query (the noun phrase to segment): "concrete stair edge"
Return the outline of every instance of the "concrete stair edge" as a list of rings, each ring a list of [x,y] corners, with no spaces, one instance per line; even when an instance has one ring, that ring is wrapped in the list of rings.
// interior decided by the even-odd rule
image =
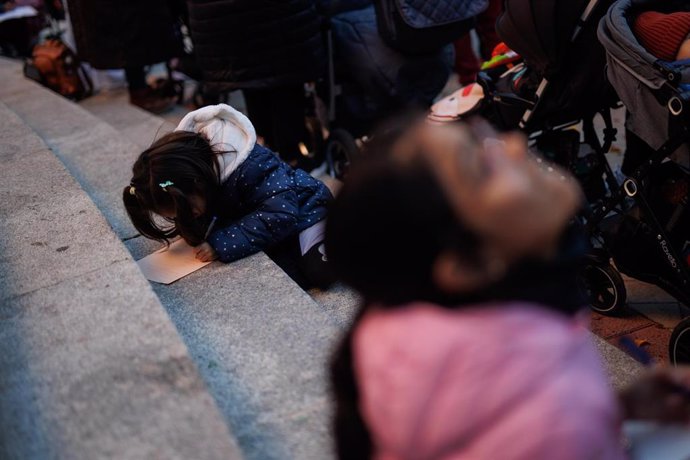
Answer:
[[[318,305],[262,252],[229,265],[216,263],[169,286],[155,285],[154,289],[191,353],[202,376],[247,458],[329,458],[333,456],[330,434],[330,399],[328,395],[326,369],[331,352],[342,331],[342,324]],[[75,104],[24,78],[19,69],[0,65],[0,77],[7,83],[0,91],[0,98],[43,138],[88,193],[134,256],[150,252],[156,244],[141,238],[131,238],[133,232],[120,206],[121,187],[127,183],[137,150],[112,127]]]
[[[144,458],[160,454],[167,458],[241,458],[240,452],[179,335],[152,290],[117,237],[113,233],[94,204],[36,134],[6,106],[0,102],[0,155],[3,161],[0,212],[0,245],[3,255],[0,265],[0,365],[0,458]]]

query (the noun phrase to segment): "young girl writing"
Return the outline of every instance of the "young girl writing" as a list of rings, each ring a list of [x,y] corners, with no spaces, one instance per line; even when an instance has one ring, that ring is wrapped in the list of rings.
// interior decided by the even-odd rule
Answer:
[[[678,376],[664,372],[650,377],[622,396],[620,406],[610,388],[581,314],[584,303],[575,279],[584,245],[569,225],[580,203],[580,188],[567,174],[528,155],[525,139],[517,134],[499,136],[483,124],[434,126],[420,120],[374,136],[371,147],[359,165],[353,168],[329,215],[326,245],[335,271],[362,294],[366,303],[334,359],[333,377],[337,403],[336,436],[340,458],[365,459],[616,459],[625,457],[619,434],[620,416],[668,418],[687,421],[690,415],[690,399],[680,397]],[[687,371],[679,376],[690,384]]]
[[[327,186],[300,170],[294,170],[271,151],[256,143],[256,134],[251,122],[241,113],[226,104],[200,108],[186,115],[174,132],[162,137],[140,155],[134,164],[132,181],[123,191],[124,204],[133,224],[142,235],[164,242],[179,235],[189,244],[195,247],[197,258],[203,261],[218,259],[223,262],[231,262],[265,249],[301,285],[327,286],[330,282],[322,243],[325,225],[326,206],[332,198]]]

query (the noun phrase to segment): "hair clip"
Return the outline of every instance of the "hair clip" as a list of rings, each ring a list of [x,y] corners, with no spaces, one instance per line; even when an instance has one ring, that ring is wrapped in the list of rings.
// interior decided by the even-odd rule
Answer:
[[[134,186],[130,185],[129,192],[129,194],[134,196],[136,193],[136,188]]]
[[[161,183],[159,183],[159,185],[163,190],[167,192],[167,191],[166,187],[171,186],[175,184],[171,181],[169,179],[168,181]]]

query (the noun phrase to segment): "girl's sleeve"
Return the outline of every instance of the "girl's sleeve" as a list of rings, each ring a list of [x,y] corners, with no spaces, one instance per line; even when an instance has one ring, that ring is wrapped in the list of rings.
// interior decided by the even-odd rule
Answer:
[[[250,157],[246,160],[249,164],[242,171],[236,181],[239,192],[248,201],[260,203],[254,211],[233,222],[231,225],[218,229],[211,234],[208,240],[222,262],[232,262],[265,249],[289,236],[294,230],[299,210],[298,198],[294,188],[293,181],[288,171],[272,153],[255,159]]]

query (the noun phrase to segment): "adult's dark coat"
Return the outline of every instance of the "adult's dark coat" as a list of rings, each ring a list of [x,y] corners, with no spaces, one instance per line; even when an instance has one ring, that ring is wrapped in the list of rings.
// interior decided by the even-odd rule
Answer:
[[[218,90],[227,90],[247,88],[272,88],[309,81],[321,75],[325,66],[325,52],[321,30],[321,19],[312,0],[188,0],[191,33],[195,47],[198,62],[203,71],[205,82]]]
[[[181,41],[172,12],[173,5],[177,0],[68,0],[68,8],[79,56],[97,69],[120,68],[127,66],[141,66],[164,61],[181,54]]]

